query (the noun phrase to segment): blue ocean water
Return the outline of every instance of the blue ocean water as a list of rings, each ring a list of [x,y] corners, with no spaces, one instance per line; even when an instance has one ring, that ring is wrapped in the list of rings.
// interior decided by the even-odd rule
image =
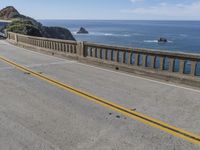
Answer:
[[[89,41],[93,42],[132,47],[146,48],[162,50],[179,51],[193,53],[200,53],[200,21],[116,21],[94,20],[39,20],[43,25],[50,26],[59,26],[68,28],[74,35],[77,40],[84,41]],[[82,26],[88,30],[91,33],[87,35],[81,35],[75,34]],[[161,37],[166,37],[169,41],[168,43],[164,43],[160,44],[156,41]]]
[[[0,31],[6,24],[7,26],[7,23],[1,22],[0,23]]]

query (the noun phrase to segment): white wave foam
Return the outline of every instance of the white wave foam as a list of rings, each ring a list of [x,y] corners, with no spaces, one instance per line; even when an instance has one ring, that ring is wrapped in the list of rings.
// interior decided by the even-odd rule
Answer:
[[[145,43],[158,43],[158,40],[144,40]]]
[[[158,40],[144,40],[145,43],[159,43]],[[173,41],[169,41],[168,39],[167,43],[173,43]]]
[[[72,34],[77,35],[83,35],[87,36],[91,35],[98,36],[114,36],[118,37],[116,36],[121,37],[128,37],[132,35],[127,34],[118,34],[110,33],[96,32],[91,32],[88,34],[77,34],[77,32],[72,32]]]
[[[187,34],[180,34],[181,37],[187,37]]]
[[[131,35],[127,34],[118,34],[110,33],[96,32],[92,32],[89,34],[99,36],[117,36],[128,37]]]
[[[144,34],[138,33],[133,33],[130,35],[139,36],[144,36]]]

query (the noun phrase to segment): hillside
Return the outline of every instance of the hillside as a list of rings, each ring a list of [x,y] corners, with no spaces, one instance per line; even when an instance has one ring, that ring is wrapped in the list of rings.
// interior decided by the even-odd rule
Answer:
[[[0,19],[7,20],[12,20],[12,23],[8,24],[4,29],[5,29],[8,31],[9,31],[22,34],[31,36],[35,36],[42,37],[59,39],[70,40],[75,40],[75,39],[69,30],[65,28],[57,27],[48,27],[44,26],[39,22],[34,19],[27,16],[20,14],[13,6],[9,6],[1,10],[0,11]]]
[[[15,18],[20,17],[20,13],[13,7],[11,6],[7,6],[9,7],[3,8],[0,12],[0,19],[8,20],[11,19]]]

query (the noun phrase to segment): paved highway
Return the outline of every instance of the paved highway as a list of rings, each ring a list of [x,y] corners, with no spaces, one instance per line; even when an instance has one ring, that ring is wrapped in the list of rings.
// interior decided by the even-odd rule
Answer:
[[[162,150],[199,150],[198,140],[200,133],[200,90],[185,86],[168,83],[108,70],[79,63],[72,60],[66,60],[34,52],[8,44],[6,41],[0,41],[0,57],[15,63],[30,70],[26,71],[19,68],[19,66],[14,66],[10,63],[0,60],[0,149],[5,150],[88,150]],[[65,88],[60,85],[45,80],[38,75],[44,76],[59,81],[64,85],[69,85],[76,89],[83,91],[101,98],[111,103],[114,103],[121,107],[146,116],[156,119],[169,125],[177,127],[177,131],[186,131],[197,139],[192,140],[179,136],[174,132],[170,133],[165,131],[162,127],[150,126],[148,122],[138,120],[123,112],[123,114],[109,106],[93,100],[84,95]],[[33,71],[38,74],[37,76],[33,74],[29,71]]]

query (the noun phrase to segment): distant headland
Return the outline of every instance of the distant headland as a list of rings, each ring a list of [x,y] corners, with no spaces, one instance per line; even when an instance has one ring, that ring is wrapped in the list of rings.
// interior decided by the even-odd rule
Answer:
[[[21,14],[12,6],[7,6],[7,7],[0,10],[0,22],[8,22],[9,24],[1,30],[6,30],[12,32],[18,33],[31,36],[36,36],[41,37],[52,38],[68,40],[75,40],[75,39],[72,34],[68,29],[60,27],[48,27],[44,26],[39,22],[32,18]]]

